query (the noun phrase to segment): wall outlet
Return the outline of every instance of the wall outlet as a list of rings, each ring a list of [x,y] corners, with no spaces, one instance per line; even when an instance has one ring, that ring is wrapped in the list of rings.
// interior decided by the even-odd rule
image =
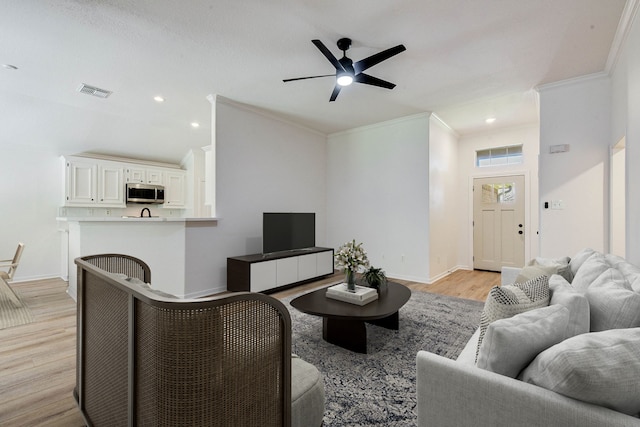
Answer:
[[[105,213],[107,217],[108,216],[111,216],[112,212],[110,209],[106,209]]]

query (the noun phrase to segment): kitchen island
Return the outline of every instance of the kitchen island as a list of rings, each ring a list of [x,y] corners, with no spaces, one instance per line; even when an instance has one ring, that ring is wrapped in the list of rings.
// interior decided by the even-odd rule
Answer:
[[[183,298],[197,298],[226,290],[226,284],[216,282],[212,263],[207,254],[213,253],[209,248],[214,240],[214,235],[218,219],[212,218],[146,217],[59,217],[58,220],[62,230],[68,233],[68,259],[64,261],[68,264],[69,293],[75,300],[77,293],[77,268],[74,263],[75,258],[88,255],[108,253],[126,254],[139,258],[148,264],[151,270],[151,284],[152,288]]]

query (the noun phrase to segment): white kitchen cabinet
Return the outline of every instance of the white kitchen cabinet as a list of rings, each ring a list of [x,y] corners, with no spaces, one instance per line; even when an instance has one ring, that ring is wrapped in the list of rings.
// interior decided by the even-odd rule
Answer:
[[[65,186],[64,205],[78,207],[107,207],[122,208],[126,207],[125,183],[144,183],[156,185],[163,185],[165,189],[165,201],[162,207],[166,208],[185,209],[187,202],[187,192],[186,171],[177,168],[165,167],[149,167],[143,164],[130,163],[125,161],[84,157],[69,156],[65,158]]]
[[[146,169],[140,167],[130,166],[126,166],[126,183],[146,183]]]
[[[91,207],[95,206],[112,207],[125,207],[124,188],[124,165],[114,162],[104,162],[81,158],[75,158],[69,157],[65,162],[65,206],[82,206]]]
[[[170,171],[165,171],[164,176],[165,180],[165,201],[163,207],[170,208],[181,208],[186,206],[186,191],[185,187],[186,181],[186,172],[179,170],[172,170]]]
[[[97,203],[100,205],[107,205],[113,207],[125,207],[124,186],[124,168],[121,164],[103,163],[98,163],[98,178],[97,182],[98,186],[98,194]]]
[[[67,160],[65,163],[65,205],[70,206],[79,206],[92,205],[96,203],[97,181],[97,164],[91,161],[77,160]]]
[[[127,171],[127,182],[134,183],[143,183],[155,185],[164,185],[164,170],[157,168],[146,168],[141,166],[131,165],[127,165],[126,169]]]
[[[147,182],[148,184],[157,185],[165,185],[164,177],[164,173],[163,170],[159,169],[147,169],[146,172],[146,176]]]

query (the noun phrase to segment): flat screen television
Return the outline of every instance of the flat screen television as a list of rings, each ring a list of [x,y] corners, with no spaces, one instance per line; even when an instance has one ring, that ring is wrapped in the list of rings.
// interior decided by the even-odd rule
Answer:
[[[264,254],[310,248],[315,246],[315,213],[263,213],[263,252]]]

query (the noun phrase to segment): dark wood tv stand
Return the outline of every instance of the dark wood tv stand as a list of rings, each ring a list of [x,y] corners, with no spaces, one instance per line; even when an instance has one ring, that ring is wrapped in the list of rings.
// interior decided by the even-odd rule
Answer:
[[[315,247],[306,249],[266,254],[254,254],[227,258],[227,291],[237,291],[267,292],[295,285],[322,277],[334,273],[333,262],[334,252],[332,248]]]

